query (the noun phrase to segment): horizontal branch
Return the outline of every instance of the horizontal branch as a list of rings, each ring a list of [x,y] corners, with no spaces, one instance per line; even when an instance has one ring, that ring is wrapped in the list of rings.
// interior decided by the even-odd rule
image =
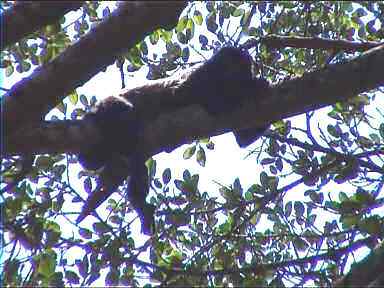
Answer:
[[[270,35],[261,38],[262,43],[271,48],[282,48],[291,47],[295,48],[318,49],[337,50],[341,50],[347,52],[362,52],[384,44],[379,42],[370,41],[362,42],[343,40],[339,39],[339,40],[330,39],[315,37],[284,36],[277,35]],[[247,49],[257,46],[256,40],[252,39],[242,46]]]
[[[1,50],[10,45],[14,44],[29,34],[49,24],[51,24],[57,21],[67,13],[72,10],[76,10],[82,6],[83,1],[19,1],[11,8],[6,10],[2,16],[2,28]]]
[[[1,116],[5,135],[9,135],[28,123],[40,121],[48,111],[55,107],[60,100],[73,89],[82,85],[97,73],[113,63],[117,56],[140,41],[150,32],[161,27],[170,28],[176,25],[180,13],[186,5],[185,1],[169,2],[156,1],[142,2],[124,2],[104,21],[46,65],[35,70],[31,76],[22,80],[13,86],[10,91],[3,96]]]
[[[168,275],[189,275],[198,276],[229,275],[233,274],[237,275],[240,273],[249,273],[262,274],[268,271],[297,266],[310,263],[311,264],[322,261],[336,260],[362,247],[367,246],[372,242],[372,237],[367,237],[369,238],[362,239],[352,243],[347,246],[317,255],[271,263],[265,263],[249,265],[245,265],[245,267],[239,268],[230,268],[206,270],[185,269],[179,268],[174,268],[172,269],[163,267],[150,263],[136,259],[132,260],[128,258],[124,260],[129,263],[132,262],[150,268],[159,270],[164,272]],[[352,286],[363,287],[354,284],[356,283],[349,282]],[[381,267],[377,270],[382,270]],[[378,264],[377,266],[382,266]]]
[[[384,75],[381,70],[384,65],[384,45],[368,51],[346,63],[331,65],[322,70],[308,73],[299,78],[286,81],[269,89],[264,95],[256,95],[247,103],[231,114],[216,118],[212,117],[201,106],[191,104],[194,95],[185,95],[180,91],[177,80],[170,80],[154,81],[144,86],[122,91],[122,93],[130,93],[130,98],[144,118],[145,124],[142,138],[143,148],[150,156],[171,147],[175,147],[197,138],[218,135],[236,129],[255,127],[262,127],[272,122],[326,106],[352,97],[362,92],[376,88],[384,84]],[[96,142],[99,137],[98,131],[88,128],[86,121],[47,122],[39,127],[28,127],[24,130],[11,137],[6,137],[3,153],[7,154],[64,152],[77,153],[89,143]],[[169,111],[168,107],[178,105],[186,102],[186,106],[174,111]],[[135,141],[131,141],[133,145],[127,146],[127,152],[132,149]],[[149,92],[156,91],[156,98]],[[121,131],[129,135],[130,131]]]

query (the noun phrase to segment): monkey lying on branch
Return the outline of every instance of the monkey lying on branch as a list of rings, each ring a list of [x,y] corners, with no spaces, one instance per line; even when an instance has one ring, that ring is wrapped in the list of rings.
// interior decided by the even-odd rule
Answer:
[[[145,123],[156,118],[159,114],[178,109],[191,104],[199,104],[211,115],[215,117],[236,110],[247,98],[263,94],[269,86],[267,80],[254,78],[252,74],[252,60],[248,53],[238,48],[230,47],[225,47],[199,67],[182,75],[177,81],[169,82],[169,79],[156,80],[156,85],[149,85],[128,90],[120,96],[109,97],[99,103],[94,110],[84,117],[84,121],[90,121],[100,130],[103,139],[99,143],[91,144],[87,150],[79,154],[79,160],[84,168],[94,170],[102,168],[96,190],[89,196],[83,209],[77,220],[77,224],[93,211],[114,192],[117,187],[125,180],[130,172],[127,195],[131,204],[135,209],[140,218],[142,226],[142,232],[150,235],[153,229],[155,207],[145,202],[149,189],[148,176],[145,153],[141,148],[141,134]],[[172,85],[174,89],[172,93],[179,95],[190,95],[189,99],[175,97],[176,101],[166,104],[166,109],[150,115],[145,114],[145,103],[140,107],[137,96],[146,97],[151,101],[159,101],[159,93],[164,93],[164,89],[155,89],[160,86]],[[240,147],[246,147],[260,137],[267,127],[259,127],[234,131],[236,140]],[[134,147],[128,151],[127,147],[131,147],[133,138],[135,143]]]

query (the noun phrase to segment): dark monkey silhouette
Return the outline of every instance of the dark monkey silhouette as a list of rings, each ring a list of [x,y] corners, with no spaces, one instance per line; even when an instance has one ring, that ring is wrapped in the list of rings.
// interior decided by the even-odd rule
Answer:
[[[101,169],[98,186],[94,192],[89,196],[83,209],[77,220],[79,222],[96,209],[104,200],[108,198],[125,179],[130,174],[127,191],[128,199],[140,218],[142,226],[142,232],[150,235],[153,229],[155,207],[145,202],[149,190],[148,173],[145,164],[146,159],[144,152],[140,150],[140,143],[136,143],[134,151],[126,151],[127,142],[133,139],[140,139],[143,123],[139,114],[135,109],[135,103],[130,102],[128,98],[111,96],[102,101],[97,105],[95,110],[85,116],[83,120],[92,121],[101,132],[103,138],[99,143],[93,144],[85,151],[79,154],[79,160],[85,169]],[[248,98],[257,96],[264,93],[269,86],[267,80],[254,78],[252,74],[252,61],[250,56],[247,52],[235,47],[224,47],[211,58],[199,67],[184,75],[184,79],[180,84],[179,89],[192,96],[189,103],[182,104],[198,104],[203,106],[209,114],[215,116],[234,111]],[[267,127],[259,127],[239,130],[233,132],[240,147],[246,147],[260,137]],[[176,110],[181,104],[168,108]],[[151,93],[148,89],[142,93]]]

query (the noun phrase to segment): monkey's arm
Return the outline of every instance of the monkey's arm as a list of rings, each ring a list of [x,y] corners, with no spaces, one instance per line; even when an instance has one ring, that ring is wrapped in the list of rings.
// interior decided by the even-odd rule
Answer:
[[[98,181],[97,186],[93,192],[89,196],[86,201],[85,205],[83,207],[81,212],[76,221],[77,224],[81,222],[85,217],[89,215],[111,195],[126,178],[128,174],[127,170],[129,169],[129,159],[118,155],[114,155],[113,157],[109,159],[101,169]]]
[[[79,160],[83,167],[94,170],[102,168],[99,177],[99,182],[96,189],[88,198],[76,222],[81,222],[85,217],[91,213],[112,194],[125,179],[130,175],[127,192],[130,203],[136,211],[142,223],[142,231],[146,234],[150,234],[153,223],[153,216],[155,208],[144,201],[148,192],[148,173],[145,164],[146,159],[137,142],[142,128],[142,124],[131,103],[120,97],[109,97],[98,105],[95,111],[85,116],[83,121],[90,121],[100,129],[104,139],[98,143],[91,144],[87,151],[80,153]],[[132,153],[126,150],[128,141],[135,141],[136,147]]]
[[[151,235],[154,228],[154,216],[155,206],[146,203],[145,199],[148,192],[148,173],[145,164],[145,157],[143,153],[136,153],[129,157],[125,157],[122,155],[116,155],[107,162],[102,169],[97,187],[88,198],[81,212],[76,221],[77,224],[81,222],[84,218],[90,214],[110,196],[127,177],[129,171],[131,172],[129,179],[127,193],[128,199],[138,215],[142,224],[142,232],[148,235]]]

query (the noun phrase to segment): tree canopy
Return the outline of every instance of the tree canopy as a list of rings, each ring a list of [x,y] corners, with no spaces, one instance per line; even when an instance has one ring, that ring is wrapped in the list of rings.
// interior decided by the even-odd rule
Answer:
[[[2,1],[1,69],[4,74],[1,116],[2,141],[1,188],[1,223],[3,251],[2,280],[5,286],[127,285],[161,285],[194,286],[198,285],[269,286],[355,286],[384,285],[383,271],[384,135],[383,87],[384,83],[384,4],[380,2],[324,2],[320,1],[250,2],[235,1],[225,2],[122,2],[117,5],[101,1],[67,2],[20,2]],[[74,224],[86,197],[95,189],[99,171],[87,171],[78,167],[77,153],[101,136],[81,118],[101,99],[78,93],[79,88],[108,67],[119,70],[121,88],[131,89],[132,79],[146,79],[145,84],[134,88],[149,91],[168,81],[159,97],[137,94],[138,109],[149,119],[143,128],[142,142],[149,159],[146,163],[151,181],[151,193],[147,201],[156,206],[156,232],[150,237],[143,238],[133,224],[139,221],[126,196],[126,182],[97,210],[86,224]],[[254,99],[222,117],[213,117],[189,100],[194,95],[179,95],[177,88],[179,72],[203,62],[222,47],[229,45],[246,49],[252,57],[255,77],[266,79],[271,85],[266,95],[253,95]],[[240,174],[229,182],[219,182],[212,190],[199,183],[218,147],[228,145],[215,136],[237,129],[270,125],[264,136],[246,150],[249,158],[257,162],[256,178],[243,181]],[[183,145],[183,167],[160,165],[154,158],[159,152]],[[186,105],[175,111],[167,110],[176,100]],[[202,169],[189,169],[187,163],[194,160]],[[20,81],[7,85],[16,75]]]

